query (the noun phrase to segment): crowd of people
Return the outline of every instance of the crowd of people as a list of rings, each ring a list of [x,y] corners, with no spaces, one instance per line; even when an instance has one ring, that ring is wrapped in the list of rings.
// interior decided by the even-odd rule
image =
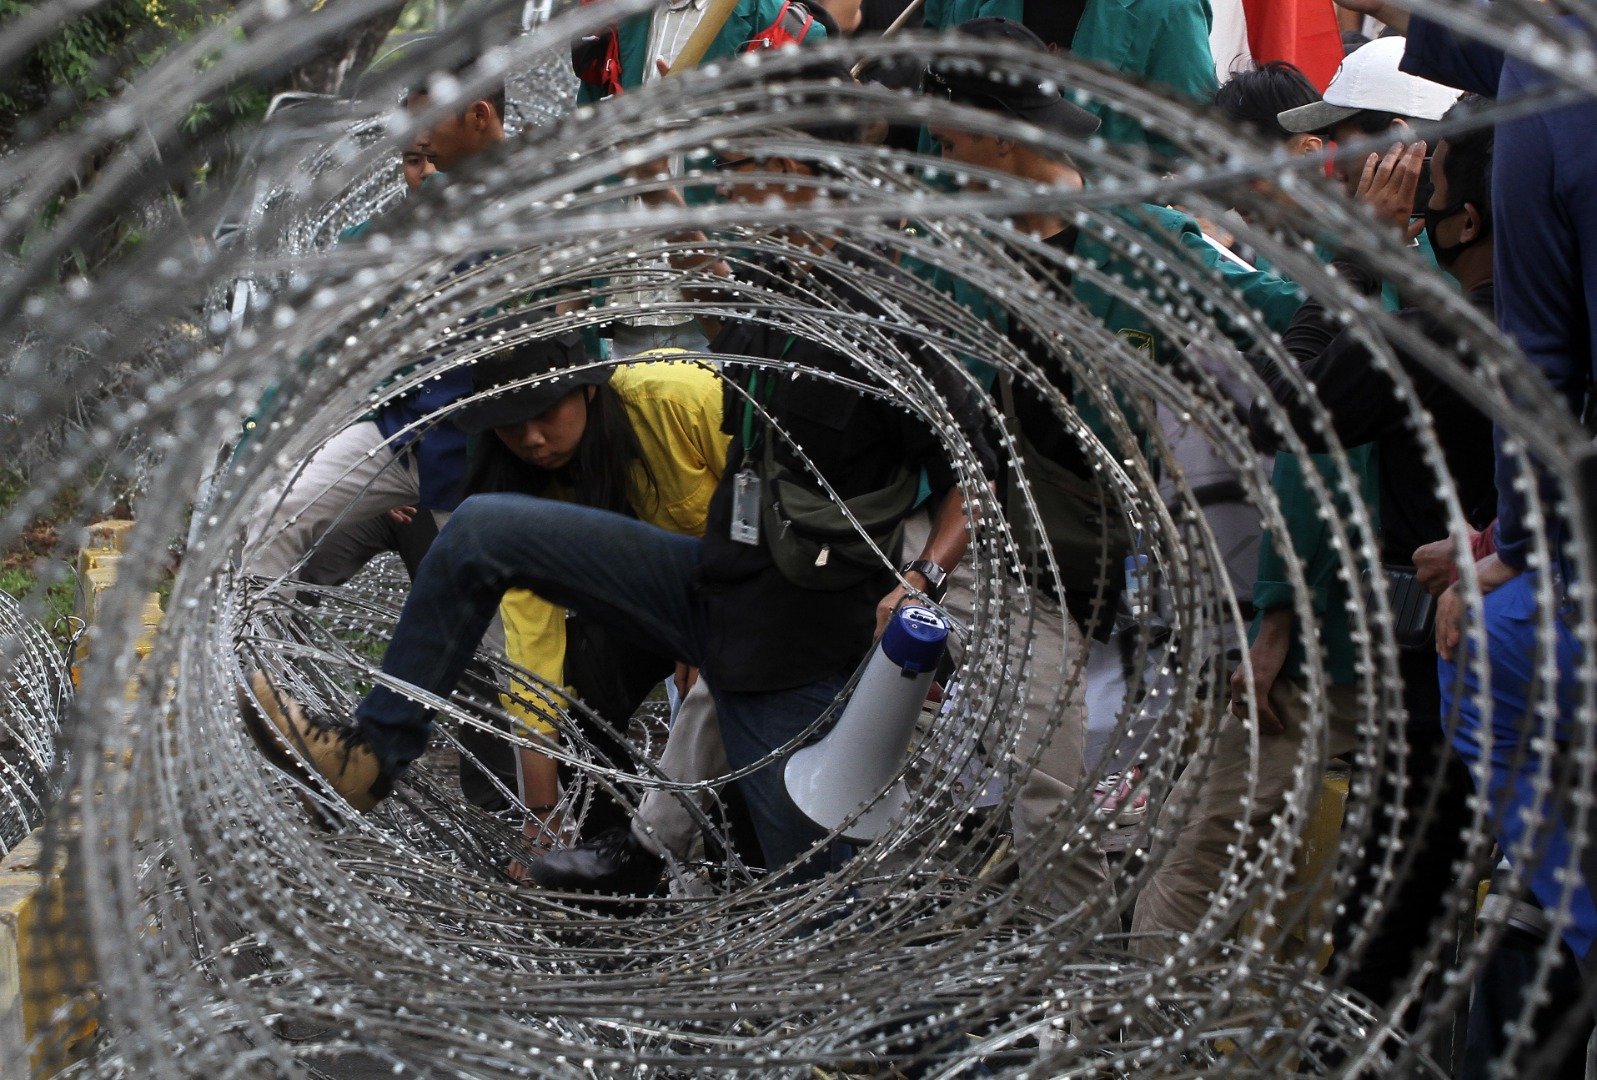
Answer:
[[[332,438],[262,507],[251,527],[244,569],[266,579],[342,584],[379,550],[402,553],[413,584],[381,667],[396,682],[448,699],[486,640],[528,675],[514,709],[531,744],[510,755],[478,741],[486,771],[467,796],[496,811],[513,795],[525,811],[528,854],[510,874],[542,889],[622,895],[648,891],[698,843],[702,815],[680,791],[652,790],[635,806],[601,796],[575,839],[558,819],[560,717],[579,699],[604,718],[583,733],[614,764],[628,761],[616,732],[657,684],[670,683],[676,706],[659,773],[684,785],[733,776],[765,869],[788,884],[819,882],[856,852],[796,809],[782,782],[782,758],[833,702],[899,605],[933,602],[966,619],[976,604],[965,552],[993,507],[1019,522],[1023,505],[993,419],[1009,427],[1036,498],[1039,527],[1016,535],[1035,561],[1047,543],[1060,572],[1034,578],[1027,680],[1008,780],[1018,872],[1060,917],[1112,894],[1105,855],[1074,828],[1092,768],[1083,658],[1112,643],[1132,548],[1117,499],[1054,406],[1068,401],[1107,446],[1119,439],[1041,328],[840,228],[810,225],[828,144],[856,144],[870,133],[836,122],[800,126],[814,153],[759,156],[720,151],[708,165],[716,198],[791,210],[780,248],[755,251],[695,230],[669,235],[656,279],[685,283],[608,292],[629,313],[586,332],[508,335],[517,343],[424,383]],[[1415,341],[1473,360],[1415,285],[1443,274],[1545,374],[1577,419],[1587,414],[1597,310],[1597,104],[1490,122],[1488,101],[1532,92],[1544,77],[1520,62],[1379,0],[1336,0],[1387,29],[1353,48],[1323,93],[1290,63],[1266,61],[1218,80],[1208,46],[1208,0],[930,1],[903,21],[904,3],[741,1],[710,42],[705,60],[883,30],[897,20],[1018,49],[1065,51],[1162,89],[1298,156],[1389,137],[1389,151],[1327,158],[1346,195],[1409,252],[1378,265],[1326,235],[1296,236],[1345,287],[1391,315],[1378,332],[1268,266],[1214,223],[1162,205],[1125,208],[1122,227],[1218,281],[1252,316],[1221,323],[1269,396],[1239,403],[1286,528],[1255,536],[1240,598],[1254,622],[1230,672],[1231,713],[1213,718],[1212,750],[1184,768],[1167,798],[1173,837],[1130,908],[1132,937],[1156,954],[1216,917],[1238,835],[1256,845],[1280,818],[1310,737],[1368,774],[1374,820],[1405,847],[1401,887],[1382,895],[1383,852],[1371,849],[1325,934],[1345,948],[1366,919],[1378,929],[1345,981],[1379,1003],[1404,984],[1466,861],[1472,794],[1484,793],[1517,917],[1475,991],[1464,1076],[1491,1061],[1518,1015],[1525,976],[1512,959],[1561,934],[1561,983],[1578,998],[1597,926],[1592,853],[1566,819],[1580,793],[1549,801],[1533,779],[1550,746],[1535,738],[1538,589],[1572,611],[1580,590],[1570,521],[1546,510],[1552,563],[1537,560],[1525,477],[1476,397],[1439,376]],[[358,811],[374,808],[428,749],[433,714],[423,697],[376,685],[347,719],[313,716],[258,672],[244,713],[264,753],[285,769],[314,772]],[[1149,313],[1172,309],[1177,286],[1150,279],[1063,212],[1038,209],[1008,225],[1080,273],[1038,280],[1172,372],[1191,367],[1190,342]],[[939,59],[913,72],[913,84],[936,98],[1070,140],[1097,136],[1175,170],[1181,149],[1115,108],[1022,73]],[[699,29],[706,4],[689,0],[631,18],[573,47],[581,100],[597,103],[664,76]],[[917,365],[958,429],[945,431],[858,386],[859,358],[768,316],[786,298],[820,294],[871,329],[862,339]],[[891,309],[892,286],[945,289],[1053,381],[1056,400],[973,358],[962,373]],[[953,165],[1071,194],[1092,185],[1091,171],[1059,152],[949,120],[919,132],[913,144]],[[503,93],[459,103],[407,146],[400,165],[413,193],[505,140]],[[1372,756],[1359,735],[1372,701],[1352,590],[1380,587],[1392,601],[1400,685],[1373,688],[1392,748]],[[1571,617],[1557,619],[1558,734],[1572,735],[1582,652]],[[1352,579],[1332,517],[1350,518],[1356,498],[1377,526],[1379,564]],[[1099,814],[1155,813],[1130,765],[1096,794]],[[1259,180],[1245,202],[1281,231],[1302,189]],[[682,207],[710,185],[642,183],[643,206]],[[1471,625],[1460,559],[1487,598]],[[436,105],[421,88],[406,103],[419,116]],[[654,181],[700,165],[650,165]],[[551,300],[521,328],[570,305]],[[1131,283],[1134,305],[1102,282]]]

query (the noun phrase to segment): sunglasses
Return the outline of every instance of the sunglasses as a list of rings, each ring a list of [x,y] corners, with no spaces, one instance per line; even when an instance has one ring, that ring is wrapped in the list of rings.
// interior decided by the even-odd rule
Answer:
[[[758,160],[752,156],[745,156],[733,158],[716,157],[712,164],[713,171],[722,172],[738,169],[746,165],[758,164]]]

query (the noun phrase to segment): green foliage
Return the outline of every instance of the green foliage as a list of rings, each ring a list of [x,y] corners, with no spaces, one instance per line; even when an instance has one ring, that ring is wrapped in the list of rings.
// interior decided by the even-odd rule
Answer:
[[[161,60],[168,51],[226,19],[228,8],[211,0],[102,0],[96,6],[66,23],[35,47],[0,86],[0,143],[44,134],[26,127],[33,119],[50,127],[75,124],[86,108],[117,93],[119,88]],[[69,254],[61,267],[62,275],[91,276],[101,267],[131,251],[142,241],[140,211],[133,208],[114,216]],[[266,87],[242,82],[195,106],[183,120],[184,134],[196,138],[263,114],[270,98]],[[106,155],[85,162],[74,178],[45,203],[36,225],[40,233],[47,231],[90,182]],[[209,179],[236,149],[224,142],[218,154],[207,154],[188,175],[174,184],[169,196],[178,204]],[[35,5],[36,0],[0,0],[0,32]],[[200,63],[215,63],[219,56]]]
[[[40,621],[62,639],[68,631],[68,617],[74,613],[76,605],[76,583],[69,574],[54,581],[47,587],[45,595],[45,607]],[[20,601],[27,599],[37,586],[39,580],[31,568],[13,567],[8,569],[0,569],[0,590],[8,593]]]
[[[54,94],[66,93],[77,106],[109,96],[119,79],[151,64],[173,40],[181,40],[213,21],[215,7],[197,0],[108,0],[67,23],[30,53],[13,79],[0,86],[0,131],[11,132],[24,116],[50,103]],[[0,33],[4,33],[4,25],[35,6],[28,0],[0,0]]]

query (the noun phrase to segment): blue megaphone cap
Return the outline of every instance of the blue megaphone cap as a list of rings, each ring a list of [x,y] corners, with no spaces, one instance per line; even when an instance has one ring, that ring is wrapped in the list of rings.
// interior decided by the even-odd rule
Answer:
[[[882,651],[891,662],[908,673],[917,674],[933,670],[942,657],[949,631],[949,624],[940,614],[929,608],[917,606],[905,606],[898,609],[889,620],[881,642]]]

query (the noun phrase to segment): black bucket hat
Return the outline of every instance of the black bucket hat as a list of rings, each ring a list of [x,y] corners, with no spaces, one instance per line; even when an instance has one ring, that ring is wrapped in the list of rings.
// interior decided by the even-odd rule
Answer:
[[[589,360],[582,334],[572,331],[558,336],[525,340],[475,362],[472,367],[473,396],[554,372],[561,374],[471,402],[449,415],[452,422],[467,435],[476,435],[493,428],[522,423],[546,412],[572,391],[587,386],[605,385],[610,379],[612,367],[566,370]]]
[[[953,57],[939,58],[928,67],[922,86],[925,93],[991,111],[1000,112],[1071,137],[1086,137],[1098,131],[1101,119],[1065,99],[1058,84],[1048,80],[1040,82],[994,66],[990,61]],[[1037,35],[1018,22],[1000,17],[984,17],[955,26],[954,33],[985,41],[1004,42],[1046,52],[1046,46]]]

